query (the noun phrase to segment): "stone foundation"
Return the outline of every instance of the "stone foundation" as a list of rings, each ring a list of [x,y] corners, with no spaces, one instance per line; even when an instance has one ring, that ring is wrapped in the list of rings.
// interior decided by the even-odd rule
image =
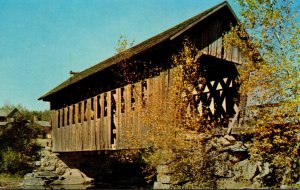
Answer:
[[[41,160],[36,162],[37,169],[33,173],[25,174],[23,184],[25,186],[36,186],[67,185],[90,184],[94,183],[94,179],[87,176],[82,172],[78,169],[71,168],[60,159],[57,154],[53,153],[50,150],[44,149],[40,152],[41,156]]]
[[[41,151],[41,159],[35,163],[37,169],[32,173],[25,175],[23,183],[25,187],[36,186],[66,186],[83,184],[84,185],[93,184],[102,188],[125,188],[150,187],[146,182],[145,177],[143,174],[140,164],[136,164],[125,162],[121,162],[114,156],[113,151],[109,152],[102,151],[100,152],[82,152],[56,153],[51,152],[48,148]]]
[[[216,188],[223,189],[252,188],[260,188],[265,187],[265,181],[271,181],[272,175],[272,170],[269,163],[254,162],[249,159],[248,150],[249,145],[240,140],[237,140],[234,136],[228,135],[223,135],[225,136],[212,137],[206,145],[209,151],[215,155],[211,160],[213,163],[213,168],[212,172],[216,180]],[[196,185],[188,181],[179,182],[173,179],[174,172],[170,171],[167,164],[162,164],[157,167],[157,180],[154,184],[153,188],[156,189],[184,188],[201,188]]]

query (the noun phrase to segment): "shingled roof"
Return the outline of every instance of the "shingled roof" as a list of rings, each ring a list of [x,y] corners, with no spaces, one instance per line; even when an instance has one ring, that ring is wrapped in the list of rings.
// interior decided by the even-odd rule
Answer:
[[[203,20],[212,14],[216,12],[225,7],[227,7],[231,12],[233,16],[237,19],[237,18],[229,4],[225,1],[193,17],[165,31],[131,48],[113,56],[75,75],[71,77],[47,93],[37,100],[46,100],[47,102],[48,97],[71,85],[76,83],[88,77],[105,69],[109,67],[133,56],[141,53],[163,42],[168,40],[172,40],[190,28]]]

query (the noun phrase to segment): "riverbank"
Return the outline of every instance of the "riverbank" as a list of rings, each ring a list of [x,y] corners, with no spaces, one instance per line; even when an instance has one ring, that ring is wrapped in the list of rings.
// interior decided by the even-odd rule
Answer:
[[[20,187],[23,180],[24,179],[20,176],[5,174],[0,174],[0,189],[13,189],[18,188]]]

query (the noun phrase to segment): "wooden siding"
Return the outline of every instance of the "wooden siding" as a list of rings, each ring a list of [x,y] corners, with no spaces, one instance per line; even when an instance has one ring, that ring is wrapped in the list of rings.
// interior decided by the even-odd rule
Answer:
[[[168,93],[169,85],[172,85],[173,74],[173,69],[159,73],[161,75],[131,84],[106,92],[102,93],[90,98],[58,110],[52,110],[53,148],[54,152],[94,151],[101,150],[115,150],[129,148],[124,146],[124,139],[121,138],[124,134],[124,128],[131,130],[132,134],[140,133],[147,131],[146,126],[143,125],[141,117],[142,112],[137,109],[136,105],[141,103],[142,100],[140,96],[147,97],[147,101],[156,101],[151,98],[159,96],[163,99],[168,97]],[[209,119],[216,117],[221,118],[228,117],[228,111],[233,112],[237,105],[233,103],[228,104],[229,99],[234,99],[230,96],[226,96],[226,92],[235,89],[234,78],[218,78],[218,79],[207,81],[201,93],[205,99],[200,98],[196,106],[200,114],[205,110]]]

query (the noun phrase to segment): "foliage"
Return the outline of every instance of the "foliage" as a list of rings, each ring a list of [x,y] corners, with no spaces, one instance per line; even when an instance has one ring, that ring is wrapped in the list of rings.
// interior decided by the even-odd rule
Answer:
[[[32,114],[28,114],[26,119],[9,123],[5,126],[1,127],[0,132],[0,173],[9,173],[13,174],[22,175],[32,170],[33,168],[33,161],[38,160],[39,156],[38,151],[40,147],[37,144],[35,140],[38,134],[41,134],[41,130],[38,126],[28,123],[27,118]],[[11,110],[15,107],[11,105],[4,105],[3,109]],[[21,111],[31,113],[20,105],[16,107]]]
[[[206,149],[205,144],[212,131],[213,123],[207,124],[205,119],[201,116],[194,103],[195,99],[199,92],[195,93],[195,89],[201,84],[205,82],[199,71],[199,59],[202,53],[188,41],[190,40],[185,40],[181,51],[177,54],[173,56],[172,68],[169,73],[170,77],[167,96],[156,90],[151,91],[151,93],[146,95],[138,88],[133,88],[134,93],[137,100],[135,100],[134,109],[137,109],[140,116],[143,129],[124,129],[125,133],[122,139],[127,139],[124,146],[131,147],[136,147],[137,149],[128,151],[123,151],[122,159],[132,160],[137,155],[141,155],[142,160],[147,164],[146,170],[151,173],[150,177],[152,177],[158,164],[167,163],[171,170],[176,171],[173,177],[178,182],[183,183],[188,181],[199,183],[200,187],[215,187],[210,158],[210,154]],[[131,79],[126,82],[133,84],[143,77],[136,76],[136,78],[127,76],[132,74],[130,69],[135,62],[124,61],[122,68],[123,74],[125,79]],[[149,68],[147,74],[153,77],[153,81],[160,80],[159,77],[164,77],[165,72],[157,68]]]
[[[114,48],[117,53],[120,53],[124,51],[129,47],[132,47],[134,43],[134,40],[133,40],[129,43],[126,35],[120,35],[119,39],[118,40],[118,45]]]
[[[300,53],[299,34],[300,33],[299,24],[295,20],[295,13],[292,0],[276,0],[272,1],[266,0],[236,0],[242,9],[241,14],[243,18],[241,24],[232,28],[231,32],[225,36],[225,44],[228,46],[236,46],[241,50],[245,58],[245,62],[239,69],[240,77],[242,85],[240,93],[244,96],[248,96],[247,107],[245,113],[248,120],[244,122],[252,127],[251,133],[254,135],[253,144],[250,150],[251,158],[271,163],[275,169],[276,185],[289,184],[299,180],[296,169],[298,166],[298,153],[299,139],[296,138],[300,131],[299,118],[299,107],[300,103],[299,94],[299,85],[300,78],[299,57]]]
[[[25,120],[29,120],[32,121],[34,120],[34,117],[35,115],[38,120],[50,121],[50,110],[38,111],[33,111],[29,110],[24,106],[20,104],[15,105],[11,104],[4,104],[0,109],[1,110],[3,110],[7,112],[11,111],[16,108],[21,112],[24,117]]]

